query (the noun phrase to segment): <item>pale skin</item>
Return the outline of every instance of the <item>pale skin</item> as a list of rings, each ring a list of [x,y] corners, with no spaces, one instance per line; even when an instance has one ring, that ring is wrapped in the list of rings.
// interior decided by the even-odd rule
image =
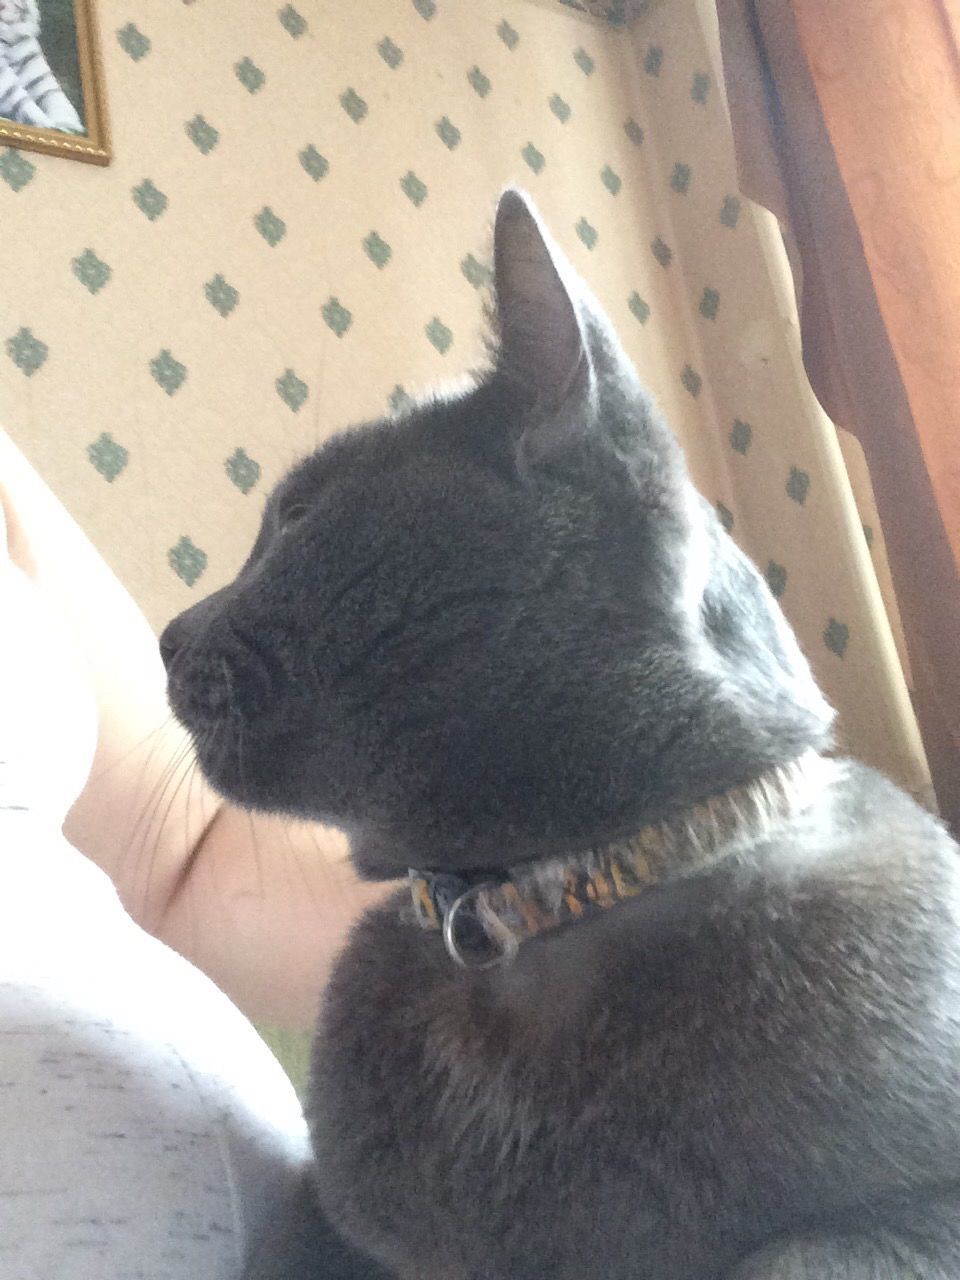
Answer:
[[[189,740],[168,714],[165,677],[153,633],[135,603],[76,524],[13,443],[0,430],[0,613],[5,627],[27,626],[30,642],[23,647],[41,669],[18,674],[33,702],[24,730],[31,735],[47,716],[51,749],[31,764],[55,814],[58,793],[72,798],[88,766],[90,775],[62,825],[67,839],[108,873],[132,918],[206,971],[252,1020],[274,1027],[304,1029],[312,1026],[327,970],[358,914],[384,896],[385,887],[361,883],[350,866],[343,838],[326,828],[241,811],[217,797],[197,771]],[[96,747],[90,764],[92,745],[91,690],[97,713]],[[24,596],[24,577],[33,589]]]

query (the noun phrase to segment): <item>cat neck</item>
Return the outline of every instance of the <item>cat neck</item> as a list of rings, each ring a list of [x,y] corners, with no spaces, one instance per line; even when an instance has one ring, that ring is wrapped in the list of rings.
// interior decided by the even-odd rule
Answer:
[[[636,838],[637,832],[687,820],[690,814],[715,803],[717,797],[745,798],[748,806],[739,813],[742,818],[763,813],[752,798],[779,790],[799,765],[802,789],[824,763],[818,745],[798,743],[794,751],[782,759],[747,761],[730,757],[702,773],[689,769],[689,755],[684,762],[687,768],[675,774],[684,781],[666,791],[654,787],[622,816],[598,814],[589,827],[566,833],[544,827],[543,834],[518,836],[515,832],[468,832],[458,827],[453,835],[447,832],[372,823],[341,825],[349,840],[352,860],[363,877],[374,880],[393,880],[414,866],[461,875],[497,877],[524,865],[575,855],[588,848],[609,846]]]
[[[764,772],[748,784],[714,795],[657,823],[647,825],[627,839],[595,844],[577,853],[524,862],[497,874],[479,870],[457,873],[410,870],[413,913],[422,929],[442,930],[450,957],[466,967],[488,967],[512,959],[524,941],[568,924],[587,919],[646,892],[706,872],[722,860],[768,836],[778,825],[809,809],[826,784],[832,764],[812,750],[793,761]]]

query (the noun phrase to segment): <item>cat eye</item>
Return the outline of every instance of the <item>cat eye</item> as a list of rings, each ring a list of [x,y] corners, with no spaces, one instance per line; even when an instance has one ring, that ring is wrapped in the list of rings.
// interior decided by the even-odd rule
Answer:
[[[278,522],[281,533],[287,532],[297,525],[309,514],[310,508],[308,504],[297,502],[279,513]]]

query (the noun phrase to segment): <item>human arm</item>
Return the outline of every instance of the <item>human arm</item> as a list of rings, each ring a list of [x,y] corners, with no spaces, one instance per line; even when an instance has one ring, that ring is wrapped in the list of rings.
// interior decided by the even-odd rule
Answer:
[[[198,774],[188,738],[168,713],[163,669],[152,632],[143,615],[93,546],[10,439],[0,430],[0,500],[5,516],[10,560],[22,570],[63,626],[92,683],[99,720],[96,751],[87,783],[69,813],[63,830],[73,845],[107,871],[132,917],[208,973],[251,1019],[276,1027],[301,1028],[311,1025],[327,969],[359,912],[382,896],[383,888],[361,883],[351,869],[342,837],[326,829],[244,812],[220,800]]]

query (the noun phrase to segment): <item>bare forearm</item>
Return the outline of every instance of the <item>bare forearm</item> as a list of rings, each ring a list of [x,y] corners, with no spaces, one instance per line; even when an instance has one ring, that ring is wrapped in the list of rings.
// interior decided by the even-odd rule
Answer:
[[[156,928],[158,935],[209,974],[252,1019],[275,1027],[304,1028],[312,1026],[328,969],[357,917],[392,888],[360,882],[348,861],[345,841],[335,832],[282,819],[249,815],[225,806],[210,827],[191,871]]]

